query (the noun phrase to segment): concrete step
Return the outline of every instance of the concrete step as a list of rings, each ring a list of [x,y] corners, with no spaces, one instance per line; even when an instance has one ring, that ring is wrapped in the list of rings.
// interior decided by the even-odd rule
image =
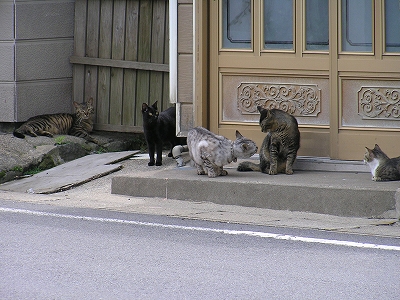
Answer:
[[[329,166],[322,163],[323,159],[313,158],[314,162],[310,163],[310,159],[299,159],[293,175],[280,174],[273,176],[257,172],[236,172],[236,164],[231,164],[226,169],[229,175],[215,178],[197,175],[195,168],[188,166],[177,168],[158,170],[154,169],[130,176],[117,176],[112,179],[112,193],[140,197],[155,197],[202,202],[206,201],[218,204],[234,205],[282,210],[311,212],[331,215],[351,217],[386,218],[399,218],[400,210],[400,182],[375,182],[371,180],[371,175],[361,162],[347,163],[331,161]],[[335,172],[325,171],[329,168]],[[302,162],[304,167],[300,168]]]

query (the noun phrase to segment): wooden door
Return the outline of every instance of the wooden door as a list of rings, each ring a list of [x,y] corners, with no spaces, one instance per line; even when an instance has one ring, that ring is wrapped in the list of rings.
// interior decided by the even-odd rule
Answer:
[[[259,129],[257,105],[282,109],[296,116],[300,126],[301,140],[300,155],[329,157],[339,159],[362,160],[365,146],[372,146],[377,141],[393,156],[400,133],[397,96],[400,90],[399,54],[397,30],[400,22],[396,11],[388,15],[390,8],[398,0],[364,0],[356,1],[342,0],[338,1],[322,0],[222,0],[210,2],[210,129],[233,139],[235,128],[260,144],[265,135]],[[370,108],[366,102],[372,95],[379,98],[386,97],[382,104],[391,102],[392,112],[389,116],[382,106],[373,115],[365,111]],[[358,39],[349,42],[349,35]]]

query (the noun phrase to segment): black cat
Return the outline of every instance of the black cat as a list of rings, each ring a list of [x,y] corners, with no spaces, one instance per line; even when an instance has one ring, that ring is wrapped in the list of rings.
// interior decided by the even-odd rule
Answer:
[[[160,113],[158,112],[157,101],[152,105],[150,106],[145,103],[142,104],[143,126],[145,138],[148,146],[149,155],[150,159],[149,166],[162,166],[162,151],[163,143],[168,143],[172,146],[168,157],[172,157],[172,150],[174,146],[178,145],[179,140],[176,136],[176,114],[175,107],[171,107]],[[156,161],[155,158],[155,151],[156,153]]]

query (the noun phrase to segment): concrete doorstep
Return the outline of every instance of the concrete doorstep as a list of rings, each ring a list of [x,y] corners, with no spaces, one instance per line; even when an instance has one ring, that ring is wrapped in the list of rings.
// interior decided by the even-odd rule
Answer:
[[[371,180],[371,175],[361,161],[348,163],[329,161],[333,172],[329,170],[328,163],[314,158],[307,163],[307,158],[299,158],[295,174],[290,176],[283,174],[273,176],[256,172],[240,172],[236,171],[237,164],[231,164],[227,168],[229,175],[221,177],[213,178],[197,175],[196,169],[187,165],[186,167],[158,170],[154,169],[136,174],[112,177],[111,193],[139,197],[156,197],[168,199],[196,201],[207,201],[218,204],[292,211],[308,212],[347,217],[378,218],[388,218],[399,219],[400,213],[400,195],[399,182],[375,182]]]

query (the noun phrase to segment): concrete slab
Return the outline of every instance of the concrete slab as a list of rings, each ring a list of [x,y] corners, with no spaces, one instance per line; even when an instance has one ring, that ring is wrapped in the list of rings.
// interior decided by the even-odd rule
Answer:
[[[112,179],[111,192],[115,194],[127,195],[137,197],[156,197],[170,199],[196,201],[206,201],[223,205],[235,205],[279,210],[300,211],[347,217],[388,218],[399,218],[399,209],[396,205],[396,192],[400,186],[399,182],[372,182],[370,173],[360,172],[336,172],[297,170],[294,175],[289,176],[282,174],[273,176],[256,172],[237,172],[235,164],[225,169],[229,172],[228,176],[213,178],[197,175],[195,168],[186,166],[187,167],[155,171],[142,172],[133,176],[116,176]]]
[[[121,165],[116,163],[131,157],[140,151],[125,151],[121,152],[115,152],[99,154],[94,154],[83,157],[36,174],[30,177],[5,183],[0,186],[0,190],[28,193],[46,194],[53,193],[65,190],[116,171],[121,169]]]

